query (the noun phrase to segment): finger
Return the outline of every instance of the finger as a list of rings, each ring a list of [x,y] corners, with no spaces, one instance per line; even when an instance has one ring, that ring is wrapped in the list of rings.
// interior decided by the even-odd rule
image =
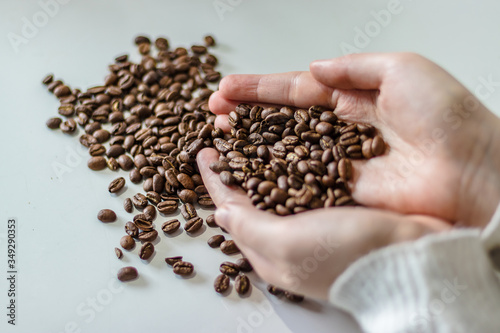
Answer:
[[[209,103],[209,108],[213,113],[218,115],[221,114],[227,114],[235,109],[239,102],[235,101],[229,100],[223,97],[220,91],[216,91],[210,96]]]
[[[380,53],[376,54],[370,54],[355,54],[333,59],[315,61],[311,63],[310,68],[311,74],[315,79],[329,87],[345,89],[367,89],[371,90],[378,89],[382,83],[385,74],[393,62],[394,55],[384,54]]]
[[[282,223],[276,223],[278,218],[272,215],[259,210],[253,206],[250,200],[241,188],[231,187],[223,185],[219,178],[219,175],[211,171],[209,167],[210,163],[218,160],[218,152],[213,149],[204,149],[197,154],[197,163],[205,185],[217,208],[215,215],[217,224],[227,230],[243,251],[247,248],[259,249],[259,251],[266,250],[273,242],[271,241],[281,233],[278,227]]]
[[[229,133],[231,128],[228,121],[228,115],[226,114],[221,114],[223,115],[218,115],[215,120],[215,125],[216,129],[218,127],[222,129],[225,133]]]
[[[285,73],[262,75],[230,75],[226,77],[220,82],[219,89],[220,94],[214,97],[214,103],[222,103],[216,100],[221,97],[227,100],[238,101],[245,101],[251,103],[262,103],[294,106],[307,108],[313,105],[322,105],[333,108],[336,106],[336,101],[338,97],[338,92],[320,83],[308,72],[290,72]],[[214,105],[216,108],[220,105]],[[220,110],[223,110],[223,104]]]

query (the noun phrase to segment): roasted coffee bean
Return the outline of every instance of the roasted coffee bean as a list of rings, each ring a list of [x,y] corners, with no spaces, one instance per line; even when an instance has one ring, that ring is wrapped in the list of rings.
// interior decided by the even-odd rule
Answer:
[[[181,214],[186,221],[198,216],[198,215],[195,208],[192,204],[188,203],[185,203],[181,208]]]
[[[46,123],[46,126],[51,129],[55,129],[59,128],[62,122],[61,118],[57,117],[53,117],[53,118],[48,119]]]
[[[133,238],[129,235],[124,235],[120,240],[120,244],[124,249],[129,250],[133,249],[134,245],[135,247],[135,242]]]
[[[165,214],[171,214],[175,212],[177,210],[178,206],[178,202],[174,200],[166,200],[157,204],[157,208],[160,213]]]
[[[201,206],[205,208],[214,207],[215,205],[215,204],[209,194],[204,194],[200,196],[199,195],[198,204]]]
[[[236,292],[240,295],[244,295],[247,294],[250,288],[250,282],[249,278],[245,275],[238,275],[235,279],[235,288]]]
[[[111,193],[116,193],[120,191],[125,185],[125,179],[122,177],[118,177],[120,178],[117,178],[110,183],[108,187],[108,191]]]
[[[198,197],[196,193],[192,190],[186,189],[182,189],[178,194],[179,199],[185,203],[191,203],[191,204],[195,203]]]
[[[97,217],[101,222],[106,222],[104,223],[112,222],[116,221],[117,215],[116,217],[116,213],[112,210],[108,209],[103,209],[99,211]]]
[[[177,219],[174,219],[163,223],[161,228],[163,232],[168,233],[166,234],[171,234],[175,232],[179,229],[181,224],[180,223]]]
[[[156,216],[156,208],[150,204],[143,209],[143,213],[148,219],[149,220],[154,220]],[[153,193],[155,193],[154,191]]]
[[[98,143],[90,146],[89,150],[89,154],[92,156],[99,156],[104,154],[105,152],[106,151],[104,146]]]
[[[122,170],[127,171],[131,170],[134,166],[133,160],[127,155],[123,154],[118,157],[117,161],[119,165]]]
[[[239,266],[236,264],[231,262],[225,261],[220,265],[220,269],[221,273],[225,274],[229,276],[234,276],[238,275],[239,271],[240,271]]]
[[[302,302],[304,300],[304,296],[295,294],[288,291],[284,291],[284,294],[287,299],[292,302],[297,302],[295,303]]]
[[[60,124],[60,129],[65,133],[70,134],[74,132],[75,132],[77,125],[74,119],[70,118]]]
[[[184,224],[184,229],[189,233],[194,233],[199,230],[202,227],[203,223],[203,219],[199,217],[194,217],[186,222],[185,226]]]
[[[238,247],[236,245],[233,240],[225,240],[227,241],[223,241],[220,245],[221,251],[225,254],[229,255],[230,254],[239,253],[240,251]]]
[[[148,201],[146,197],[142,194],[140,193],[136,193],[132,198],[132,202],[134,206],[138,209],[142,209],[146,207],[148,205]]]
[[[247,258],[241,258],[237,260],[236,263],[238,265],[241,272],[250,272],[254,269],[253,268],[251,264]]]
[[[138,273],[136,268],[131,266],[127,266],[129,267],[124,267],[119,270],[117,274],[118,281],[119,280],[123,282],[130,281],[135,279],[138,277]]]
[[[138,239],[141,241],[147,242],[151,242],[155,240],[157,238],[158,234],[159,233],[155,230],[150,230],[152,231],[142,232],[138,234]]]
[[[339,161],[338,166],[338,172],[340,177],[345,180],[350,180],[350,179],[352,175],[352,165],[349,159],[345,158],[343,158]]]
[[[127,234],[128,235],[134,238],[135,238],[138,236],[139,230],[136,225],[132,222],[127,222],[125,225],[125,231]]]
[[[216,44],[215,40],[212,36],[208,35],[204,37],[204,41],[206,46],[209,47],[215,46]]]
[[[268,285],[267,289],[269,293],[275,296],[280,296],[284,294],[284,290],[281,289],[277,287],[272,285]]]
[[[214,288],[216,292],[222,294],[228,290],[230,285],[230,280],[229,276],[225,275],[226,274],[222,274],[218,276],[217,277],[214,282]]]
[[[377,135],[373,138],[372,146],[371,147],[372,153],[374,156],[378,156],[382,154],[384,152],[385,148],[385,144],[381,137]]]
[[[215,161],[210,164],[209,167],[212,171],[218,174],[219,174],[224,171],[230,171],[231,169],[228,163],[221,161]]]
[[[192,265],[191,263],[184,261],[177,261],[173,266],[173,272],[178,275],[189,275],[193,273],[194,269],[193,263]]]
[[[181,256],[176,256],[172,257],[169,257],[165,258],[165,262],[169,265],[172,266],[176,263],[182,261],[183,257]]]
[[[221,243],[225,241],[225,237],[222,235],[215,235],[210,238],[209,239],[207,242],[210,247],[213,248],[219,247]]]
[[[236,180],[231,172],[227,171],[222,171],[220,174],[220,179],[223,184],[227,186],[233,186],[236,182]]]
[[[119,260],[120,259],[123,257],[123,253],[119,248],[115,247],[115,254]]]
[[[147,197],[148,201],[155,205],[158,205],[161,201],[161,195],[154,191],[148,191],[146,194],[146,199]],[[151,206],[147,206],[145,209],[149,207],[153,207]],[[153,208],[148,208],[151,209]]]
[[[218,227],[218,226],[215,221],[215,217],[214,214],[209,215],[206,219],[206,222],[209,227]]]
[[[139,251],[139,255],[140,259],[145,260],[149,259],[153,254],[154,252],[154,245],[150,242],[145,242],[141,247]]]
[[[190,176],[184,173],[180,173],[177,175],[177,179],[181,185],[185,188],[190,190],[194,190],[195,187],[193,182]]]

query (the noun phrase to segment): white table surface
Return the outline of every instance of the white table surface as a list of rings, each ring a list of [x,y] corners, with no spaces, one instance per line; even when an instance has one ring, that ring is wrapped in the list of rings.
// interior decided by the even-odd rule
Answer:
[[[137,247],[121,261],[116,259],[113,250],[123,233],[123,224],[130,216],[122,210],[122,200],[140,190],[139,186],[129,184],[126,192],[118,197],[111,197],[105,188],[117,174],[110,171],[94,172],[86,167],[87,156],[76,139],[46,128],[44,124],[47,118],[57,115],[57,102],[39,82],[50,71],[72,86],[85,88],[101,83],[113,58],[125,52],[137,59],[132,40],[139,32],[153,36],[166,35],[173,45],[192,45],[208,33],[214,34],[219,45],[213,52],[220,58],[222,73],[266,73],[307,69],[311,60],[342,55],[341,45],[350,44],[364,52],[385,51],[412,51],[421,53],[442,65],[472,90],[479,89],[485,80],[500,81],[499,1],[416,1],[402,0],[386,26],[377,25],[372,12],[392,8],[391,1],[374,0],[342,1],[274,1],[254,0],[126,1],[66,0],[56,8],[50,6],[51,17],[43,14],[43,4],[55,1],[2,1],[0,5],[0,140],[2,154],[0,166],[0,332],[359,332],[351,318],[332,308],[311,300],[298,305],[278,301],[262,291],[264,283],[253,289],[250,297],[241,300],[234,291],[227,297],[221,297],[213,291],[212,282],[218,271],[218,264],[228,257],[206,246],[206,240],[216,232],[212,229],[195,238],[182,234],[174,239],[161,235],[156,255],[148,265],[137,258]],[[7,219],[14,216],[18,221],[17,326],[7,325]],[[177,278],[163,262],[164,256],[181,255],[196,265],[196,275],[190,279]],[[139,267],[140,279],[123,285],[116,281],[116,271],[124,264]],[[102,208],[113,208],[118,214],[118,223],[105,225],[96,220],[96,212]],[[489,95],[482,94],[481,99],[493,110],[500,111],[499,85],[493,85]],[[22,36],[24,26],[36,19],[40,27],[35,31],[25,31],[26,42],[13,47],[9,39],[15,35]],[[369,41],[356,40],[356,27],[373,29]],[[67,172],[58,178],[54,166],[67,166]]]

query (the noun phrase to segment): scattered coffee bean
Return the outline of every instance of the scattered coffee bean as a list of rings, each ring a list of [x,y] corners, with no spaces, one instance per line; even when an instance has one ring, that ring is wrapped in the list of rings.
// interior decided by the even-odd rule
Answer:
[[[189,233],[194,233],[198,231],[202,227],[203,223],[203,219],[199,217],[194,217],[186,222],[184,229]]]
[[[223,262],[220,266],[220,272],[229,276],[235,276],[239,273],[239,269],[240,270],[238,265],[234,263],[226,261],[227,262]]]
[[[225,292],[229,289],[230,284],[230,280],[229,276],[225,275],[226,274],[222,274],[218,276],[217,277],[214,282],[214,288],[216,292],[221,294]]]
[[[114,211],[109,209],[103,209],[99,211],[97,217],[101,222],[103,222],[107,223],[116,221],[117,216],[116,215]]]
[[[173,272],[178,275],[188,275],[192,274],[194,270],[194,266],[191,263],[183,261],[177,261],[173,266]]]
[[[125,225],[125,230],[126,234],[134,238],[137,238],[138,236],[139,230],[136,225],[132,222],[127,222]]]
[[[53,117],[53,118],[48,119],[46,123],[46,126],[51,129],[55,129],[59,128],[62,122],[61,118],[57,117]]]
[[[169,257],[165,258],[165,262],[169,265],[172,266],[176,263],[182,261],[183,256],[176,256],[174,257]]]
[[[149,259],[153,254],[154,252],[154,246],[152,243],[148,242],[147,242],[143,244],[140,249],[139,254],[140,259],[145,260]]]
[[[123,253],[119,248],[115,247],[115,254],[119,260],[120,259],[123,257]]]
[[[107,163],[104,157],[100,156],[94,156],[90,158],[87,164],[90,169],[96,171],[105,169],[107,167]]]
[[[225,241],[225,237],[222,235],[214,235],[207,241],[208,245],[212,248],[216,248],[220,246],[221,244],[221,243]]]
[[[138,273],[136,268],[131,266],[127,266],[129,267],[124,267],[119,270],[117,274],[118,280],[122,281],[123,282],[130,281],[135,279],[138,277]]]
[[[135,242],[133,238],[129,235],[124,235],[120,240],[120,244],[124,249],[129,250],[133,249],[135,245]]]
[[[124,209],[127,213],[132,213],[133,211],[133,207],[132,200],[130,198],[126,198],[123,203]]]
[[[215,221],[215,216],[216,215],[212,214],[210,215],[206,218],[206,222],[208,226],[213,228],[214,227],[218,227],[218,226]]]
[[[116,193],[120,191],[125,185],[125,179],[122,177],[118,177],[120,178],[117,178],[110,183],[108,187],[108,191],[111,193]]]
[[[249,292],[250,287],[250,283],[249,278],[245,275],[238,275],[235,279],[235,288],[236,292],[240,295],[244,295]]]
[[[223,241],[220,245],[220,248],[223,253],[228,255],[241,252],[240,251],[239,249],[236,245],[233,240],[225,240],[227,241]]]
[[[254,269],[253,268],[251,264],[247,258],[241,258],[237,260],[236,263],[239,267],[241,272],[250,272]]]
[[[163,232],[168,233],[166,234],[171,234],[175,232],[179,229],[181,224],[180,223],[177,219],[174,219],[163,223],[161,228]]]

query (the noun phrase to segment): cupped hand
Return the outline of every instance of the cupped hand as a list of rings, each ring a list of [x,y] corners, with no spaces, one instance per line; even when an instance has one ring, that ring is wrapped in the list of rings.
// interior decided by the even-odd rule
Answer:
[[[321,105],[334,109],[338,117],[347,121],[370,123],[378,129],[389,147],[384,155],[367,161],[355,161],[353,180],[350,185],[355,200],[364,205],[409,214],[423,214],[470,226],[485,227],[500,199],[500,154],[496,153],[500,146],[500,120],[490,112],[463,86],[439,66],[418,55],[402,53],[398,54],[363,54],[313,62],[310,67],[310,72],[295,72],[266,75],[230,75],[221,81],[219,91],[213,94],[210,100],[210,109],[218,115],[215,125],[227,129],[227,113],[233,110],[241,102],[264,104],[288,105],[306,108],[312,105]]]
[[[373,250],[399,242],[413,240],[430,233],[446,230],[451,227],[442,220],[421,216],[408,216],[380,210],[357,207],[343,207],[316,210],[286,217],[280,217],[259,210],[252,205],[249,198],[241,189],[227,187],[221,183],[219,176],[209,169],[210,163],[217,160],[219,155],[214,149],[206,148],[197,155],[197,162],[205,184],[217,208],[215,215],[217,224],[226,229],[231,235],[240,249],[250,261],[258,275],[267,282],[290,291],[317,298],[326,299],[329,287],[340,274],[355,260]]]

